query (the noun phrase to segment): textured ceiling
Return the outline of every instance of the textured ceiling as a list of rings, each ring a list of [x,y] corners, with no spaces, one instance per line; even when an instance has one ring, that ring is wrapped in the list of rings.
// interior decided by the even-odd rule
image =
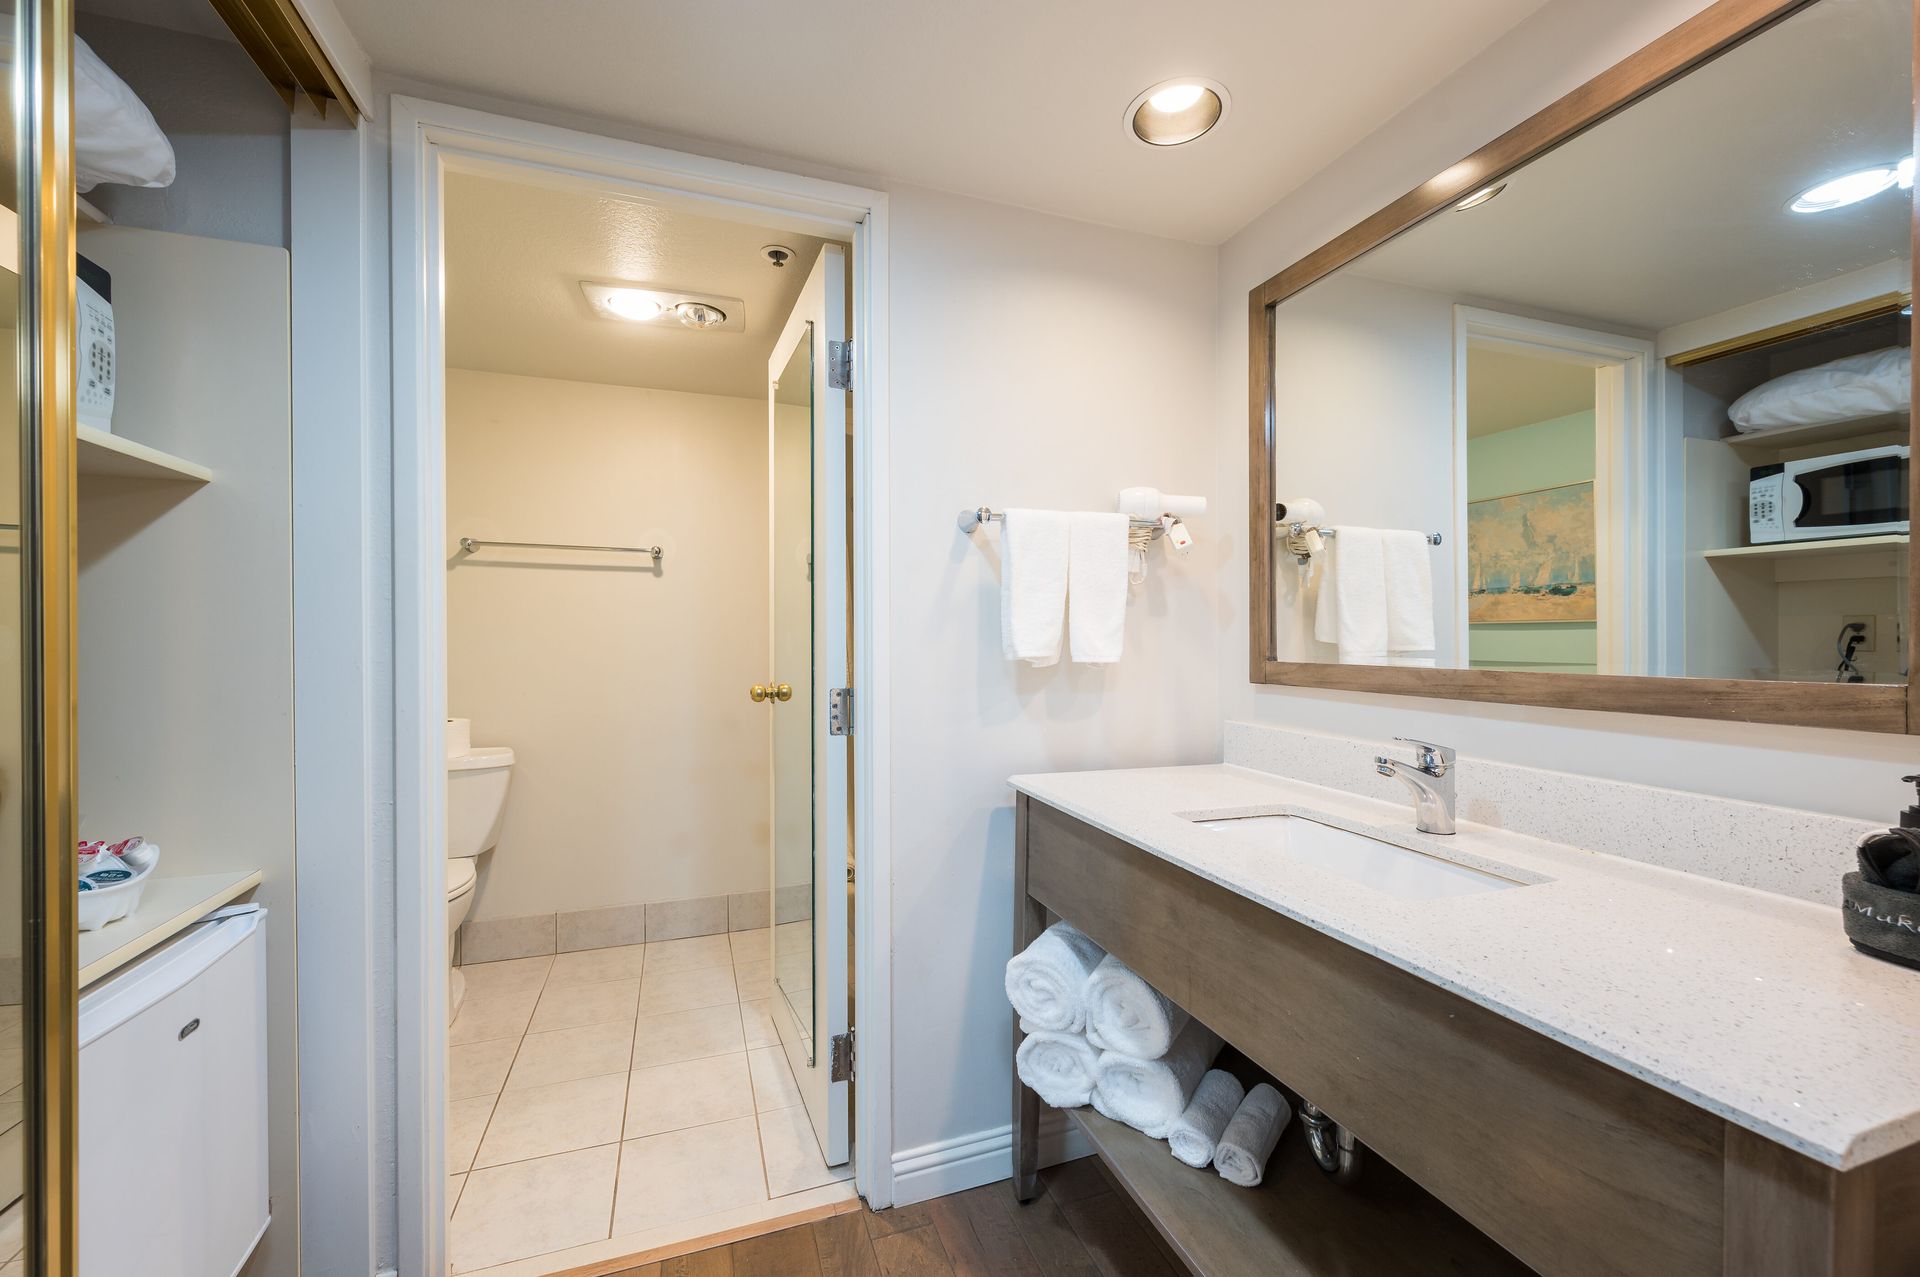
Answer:
[[[1539,7],[1542,0],[1214,0],[1180,6],[1146,0],[963,0],[820,0],[803,7],[748,0],[669,4],[658,0],[339,0],[339,7],[379,70],[665,132],[1196,242],[1221,242]],[[1122,115],[1141,89],[1182,74],[1211,77],[1228,87],[1232,107],[1215,132],[1185,147],[1149,148],[1125,133]]]
[[[614,194],[561,186],[517,183],[489,175],[457,172],[449,175],[446,190],[447,353],[449,366],[542,377],[756,398],[766,395],[766,360],[823,241],[737,222],[712,219]],[[745,331],[691,331],[670,320],[638,324],[603,319],[590,309],[579,288],[582,281],[632,284],[743,299]],[[797,259],[776,270],[759,251],[770,242],[794,248]]]
[[[1467,393],[1468,436],[1478,437],[1594,409],[1596,381],[1593,367],[1489,348],[1468,348]]]
[[[1799,191],[1839,173],[1897,159],[1911,152],[1911,17],[1906,0],[1850,0],[1807,9],[1519,171],[1500,196],[1472,210],[1442,212],[1350,267],[1365,276],[1484,302],[1577,317],[1618,329],[1653,332],[1907,255],[1911,198],[1891,191],[1845,209],[1811,215],[1790,213],[1785,206]]]

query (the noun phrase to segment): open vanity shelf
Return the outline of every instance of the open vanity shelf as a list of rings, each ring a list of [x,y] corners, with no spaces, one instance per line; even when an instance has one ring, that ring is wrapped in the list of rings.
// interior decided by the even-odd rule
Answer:
[[[96,428],[81,425],[77,429],[77,472],[83,475],[92,475],[205,483],[213,478],[210,468]]]

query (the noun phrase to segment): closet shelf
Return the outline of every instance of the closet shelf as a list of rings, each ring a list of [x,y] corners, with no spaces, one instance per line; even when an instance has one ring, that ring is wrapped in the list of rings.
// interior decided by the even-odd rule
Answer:
[[[146,886],[139,906],[126,918],[78,935],[79,985],[83,987],[107,975],[162,944],[213,911],[232,902],[260,885],[264,877],[259,870],[169,877],[157,873]]]
[[[1813,558],[1872,551],[1893,550],[1905,551],[1909,544],[1909,536],[1905,534],[1849,537],[1810,541],[1793,541],[1705,550],[1702,555],[1709,559],[1758,559]]]
[[[1894,431],[1907,431],[1910,414],[1903,410],[1811,425],[1781,427],[1744,433],[1734,433],[1723,437],[1722,442],[1737,449],[1771,450],[1829,441],[1835,441]]]
[[[80,474],[204,483],[212,480],[213,474],[209,468],[95,428],[82,425],[77,427],[77,469]]]

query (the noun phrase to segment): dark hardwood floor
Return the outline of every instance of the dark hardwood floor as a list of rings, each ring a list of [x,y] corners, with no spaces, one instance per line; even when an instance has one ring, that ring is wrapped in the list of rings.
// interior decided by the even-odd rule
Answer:
[[[619,1272],[611,1277],[1112,1277],[1175,1277],[1182,1272],[1136,1207],[1113,1186],[1096,1158],[1085,1159],[1042,1171],[1043,1193],[1030,1204],[1017,1204],[1009,1180],[923,1203],[874,1213],[864,1208],[820,1221]]]

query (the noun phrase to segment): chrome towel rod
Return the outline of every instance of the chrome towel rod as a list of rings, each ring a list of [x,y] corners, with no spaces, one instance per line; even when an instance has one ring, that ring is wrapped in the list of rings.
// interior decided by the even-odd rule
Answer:
[[[459,541],[460,550],[471,555],[483,547],[512,548],[531,548],[555,550],[570,550],[630,554],[643,554],[651,556],[657,566],[663,557],[663,548],[658,545],[639,547],[592,545],[561,543],[543,543],[478,539],[470,537],[462,537]]]
[[[1298,522],[1294,522],[1288,526],[1289,535],[1297,537],[1309,530],[1306,526]],[[1437,546],[1443,544],[1443,536],[1439,533],[1427,533],[1424,538],[1430,545]],[[1337,529],[1323,527],[1311,529],[1320,534],[1324,538],[1335,538],[1337,534]]]
[[[961,532],[970,533],[976,530],[983,522],[1003,521],[1005,516],[1004,511],[999,511],[984,506],[972,509],[964,510],[958,515],[957,524]],[[1130,517],[1130,525],[1135,528],[1152,528],[1158,536],[1164,529],[1161,520]]]

